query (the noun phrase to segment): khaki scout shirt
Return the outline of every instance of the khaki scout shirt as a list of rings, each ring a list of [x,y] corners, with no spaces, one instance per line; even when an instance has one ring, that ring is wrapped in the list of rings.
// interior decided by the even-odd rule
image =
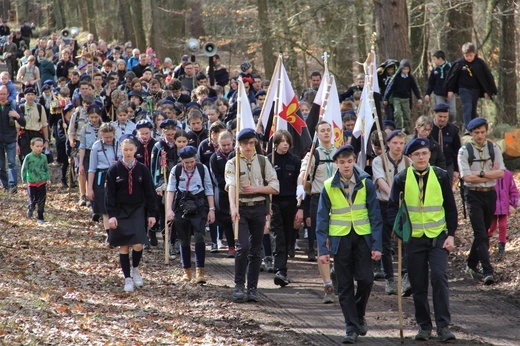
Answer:
[[[308,152],[302,161],[300,172],[305,172],[307,166],[310,158],[312,154],[312,160],[311,165],[309,171],[309,179],[311,179],[313,174],[315,165],[318,164],[315,175],[314,180],[312,180],[311,194],[320,194],[323,189],[325,180],[331,178],[335,173],[337,169],[337,165],[332,161],[332,174],[330,177],[327,172],[327,162],[320,162],[319,164],[316,162],[314,154],[310,152]],[[326,156],[321,150],[317,149],[319,154],[320,161],[325,160]],[[331,158],[335,155],[336,149],[334,148],[330,155]],[[305,182],[302,183],[305,184]]]
[[[483,154],[483,158],[488,160],[484,162],[480,161],[475,161],[480,159],[479,151],[474,143],[470,142],[473,147],[473,151],[475,159],[470,168],[468,158],[468,151],[465,145],[460,148],[458,154],[458,163],[460,175],[463,178],[472,174],[472,172],[478,172],[482,171],[487,172],[494,170],[487,144],[484,145]],[[499,170],[505,170],[502,154],[499,148],[496,144],[493,144],[494,154],[495,152],[494,164],[497,165]],[[464,185],[468,187],[494,187],[497,180],[491,180],[484,183],[468,183],[464,182]]]
[[[241,186],[264,186],[264,182],[262,176],[261,167],[257,155],[255,155],[252,161],[251,169],[249,170],[246,162],[244,158],[240,157],[240,178],[239,180],[240,188],[239,195],[245,194]],[[279,183],[275,169],[269,160],[265,157],[265,179],[266,185],[271,187],[279,193]],[[230,186],[235,186],[235,174],[236,170],[235,163],[236,157],[235,160],[228,160],[225,167],[225,171],[226,191],[228,191]],[[265,200],[267,195],[259,196],[251,198],[240,197],[238,202],[256,202]]]
[[[384,169],[383,160],[381,155],[375,158],[372,163],[372,167],[373,181],[376,188],[376,196],[378,200],[385,202],[389,201],[389,197],[387,193],[380,189],[379,185],[377,184],[377,180],[382,179],[387,182],[391,190],[393,182],[393,177],[398,173],[412,165],[412,160],[408,157],[403,155],[403,159],[399,163],[397,167],[399,172],[394,172],[394,165],[388,160],[388,168],[392,180],[388,183],[386,173]]]
[[[40,118],[40,114],[38,111],[38,105],[34,102],[32,106],[25,104],[23,108],[24,110],[24,116],[26,120],[26,124],[25,129],[31,131],[40,131],[44,127],[48,127],[46,111],[42,105],[41,107],[41,120]]]

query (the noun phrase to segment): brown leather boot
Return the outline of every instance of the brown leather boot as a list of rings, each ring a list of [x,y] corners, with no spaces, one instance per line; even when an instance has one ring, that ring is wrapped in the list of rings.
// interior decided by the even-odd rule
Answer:
[[[192,277],[192,269],[190,268],[183,268],[183,272],[184,272],[182,277],[182,281],[189,282],[191,281]]]
[[[205,284],[206,282],[206,280],[204,276],[204,267],[197,267],[196,270],[196,283],[199,284]]]

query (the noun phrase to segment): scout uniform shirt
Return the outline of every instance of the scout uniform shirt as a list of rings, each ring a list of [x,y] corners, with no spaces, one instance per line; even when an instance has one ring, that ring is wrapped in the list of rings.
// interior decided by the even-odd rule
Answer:
[[[41,105],[38,107],[38,103],[34,103],[31,105],[26,104],[21,107],[24,112],[24,118],[26,119],[26,123],[25,130],[31,131],[35,131],[39,132],[43,127],[47,127],[48,125],[47,121],[47,117],[45,109]],[[42,109],[41,110],[41,114],[38,112],[38,108]]]
[[[250,161],[241,155],[240,156],[240,174],[239,183],[240,187],[239,194],[240,194],[239,201],[235,201],[238,206],[240,201],[243,203],[264,201],[268,195],[262,194],[252,194],[249,196],[245,195],[242,186],[263,186],[268,185],[278,192],[280,190],[276,172],[271,163],[264,156],[265,162],[265,183],[262,177],[261,167],[259,161],[258,155],[254,154]],[[235,160],[231,159],[227,161],[225,168],[226,191],[229,191],[229,186],[235,186],[236,169],[235,164],[236,156]]]
[[[305,172],[307,167],[311,153],[313,155],[312,158],[311,166],[309,170],[309,179],[311,179],[312,185],[311,190],[311,194],[320,194],[324,186],[324,182],[335,174],[337,167],[332,158],[336,152],[336,148],[332,145],[328,155],[326,153],[319,145],[315,150],[319,153],[320,162],[316,163],[315,154],[308,152],[302,161],[300,172]],[[318,165],[315,176],[313,176],[315,169],[315,164],[319,164]],[[324,162],[325,160],[331,162]]]
[[[463,178],[472,174],[471,172],[480,172],[482,171],[487,172],[494,170],[493,165],[498,165],[499,170],[505,170],[502,154],[498,146],[493,143],[493,147],[495,155],[493,164],[488,150],[488,146],[487,142],[485,142],[481,152],[472,140],[470,143],[473,147],[474,160],[471,166],[469,166],[468,155],[468,150],[464,144],[459,150],[458,159],[459,170],[461,178]],[[483,187],[490,188],[495,186],[496,180],[492,180],[482,183],[464,183],[465,186],[470,187]],[[477,161],[482,159],[486,161]]]
[[[372,164],[373,175],[373,179],[376,190],[376,195],[377,199],[384,202],[388,202],[389,198],[388,194],[379,188],[377,181],[378,179],[382,179],[387,182],[388,186],[392,189],[393,180],[394,176],[408,167],[411,166],[412,162],[410,158],[404,155],[403,155],[401,160],[397,164],[397,171],[394,165],[390,160],[387,160],[388,164],[388,169],[390,173],[391,180],[389,183],[387,180],[387,175],[384,169],[383,160],[380,154],[374,160]],[[386,152],[385,154],[388,159],[388,155]]]

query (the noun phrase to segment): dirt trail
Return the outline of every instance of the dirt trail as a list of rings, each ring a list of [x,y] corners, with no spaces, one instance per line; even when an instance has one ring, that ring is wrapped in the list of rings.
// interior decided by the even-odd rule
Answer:
[[[340,344],[344,334],[344,325],[343,318],[337,299],[333,305],[321,304],[322,288],[315,263],[308,263],[300,252],[296,258],[289,260],[289,272],[292,282],[289,286],[282,288],[275,286],[270,273],[260,273],[259,290],[261,301],[258,305],[246,304],[234,304],[239,309],[250,312],[263,329],[276,336],[273,343],[281,345],[323,345]],[[472,281],[450,263],[450,277],[451,309],[453,325],[450,327],[457,337],[457,344],[520,345],[520,310],[517,304],[501,294],[496,287],[485,287]],[[369,327],[369,332],[366,337],[361,337],[357,343],[375,345],[392,345],[399,344],[399,326],[397,312],[397,297],[384,295],[384,281],[377,281],[374,286],[367,310],[367,320]],[[224,257],[223,252],[216,254],[208,254],[207,263],[209,282],[213,285],[228,285],[230,296],[233,283],[233,261]],[[405,344],[414,344],[413,336],[417,330],[413,314],[413,303],[411,298],[403,298]],[[434,338],[427,342],[421,342],[422,345],[437,344],[438,340]]]

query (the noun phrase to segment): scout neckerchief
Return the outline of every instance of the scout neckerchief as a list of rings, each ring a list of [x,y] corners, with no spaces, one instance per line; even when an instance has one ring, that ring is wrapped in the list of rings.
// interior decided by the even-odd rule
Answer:
[[[439,128],[438,134],[438,138],[437,140],[441,149],[442,153],[443,151],[443,132],[443,128],[447,125],[441,126],[434,120],[434,124]]]
[[[343,188],[343,190],[345,197],[349,204],[351,204],[350,197],[350,192],[349,181],[350,179],[345,178],[342,176],[340,176],[340,182]]]
[[[245,161],[248,172],[248,179],[249,185],[252,185],[252,179],[251,181],[252,173],[252,163],[254,160],[256,156],[256,153],[253,154],[250,159],[248,159],[241,153],[240,152],[240,157]]]
[[[189,173],[184,164],[182,164],[182,168],[187,178],[186,184],[185,191],[187,194],[189,192],[189,188],[190,182],[193,177],[196,170],[194,166],[194,169],[190,172]]]
[[[486,147],[487,141],[488,140],[485,140],[483,145],[481,146],[479,146],[472,138],[471,142],[472,144],[478,152],[479,154],[480,159],[479,161],[481,166],[481,170],[484,171],[485,162],[488,160],[484,157],[484,148]]]
[[[392,164],[394,168],[394,177],[398,172],[398,166],[402,161],[404,157],[404,155],[400,155],[402,156],[397,160],[393,160],[388,152],[387,155],[388,159]]]
[[[150,138],[147,140],[146,141],[139,138],[140,143],[143,145],[144,149],[144,162],[145,166],[149,167],[149,154],[148,145],[151,140],[151,138]]]
[[[326,157],[327,163],[326,161],[327,173],[327,177],[331,177],[333,174],[333,164],[331,155],[334,149],[336,149],[332,145],[330,149],[326,149],[320,145],[319,145],[317,149],[324,153]],[[314,163],[317,164],[319,163]]]
[[[429,171],[430,167],[428,164],[428,167],[422,172],[417,171],[414,167],[413,172],[416,174],[418,178],[419,196],[419,209],[422,210],[423,203],[424,199],[424,177]]]
[[[130,164],[126,163],[123,158],[121,160],[123,167],[127,169],[128,173],[128,187],[129,195],[132,195],[133,191],[133,171],[136,166],[136,161],[134,158]]]

